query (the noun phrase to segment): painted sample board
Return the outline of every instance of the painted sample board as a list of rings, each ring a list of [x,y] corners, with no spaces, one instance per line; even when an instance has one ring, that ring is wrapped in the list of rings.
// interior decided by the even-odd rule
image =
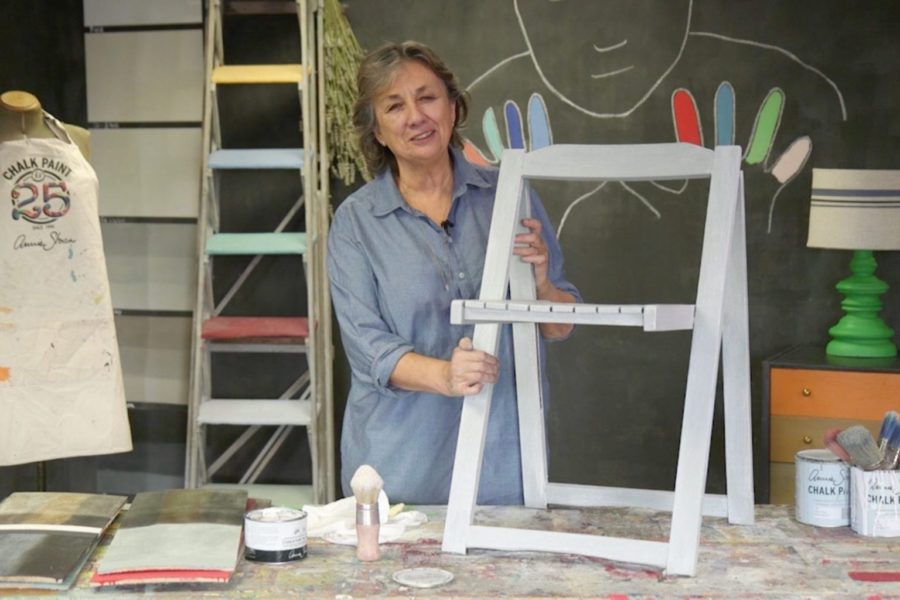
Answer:
[[[132,403],[187,404],[190,365],[191,317],[160,317],[137,315],[120,315],[115,318],[127,399]]]
[[[88,110],[88,121],[93,122],[199,122],[202,117],[202,97],[203,73],[202,32],[198,30],[174,30],[170,31],[156,31],[89,33],[85,35],[85,49]]]
[[[194,306],[196,279],[196,226],[192,224],[122,223],[102,223],[102,231],[114,309],[191,311]]]
[[[41,492],[18,492],[10,495],[0,505],[0,588],[30,588],[69,589],[106,529],[118,513],[126,500],[125,496],[71,493]]]
[[[202,11],[201,0],[154,0],[150,3],[146,0],[84,0],[84,27],[113,26],[123,26],[202,23]]]
[[[100,184],[100,216],[156,218],[196,218],[198,214],[198,202],[202,164],[202,148],[201,131],[198,127],[186,128],[127,128],[93,129],[91,133],[92,159]]]
[[[242,490],[175,489],[163,491],[139,493],[123,517],[121,525],[91,579],[93,585],[111,585],[137,583],[192,581],[228,581],[235,570],[241,549],[243,523],[247,502],[247,492]]]

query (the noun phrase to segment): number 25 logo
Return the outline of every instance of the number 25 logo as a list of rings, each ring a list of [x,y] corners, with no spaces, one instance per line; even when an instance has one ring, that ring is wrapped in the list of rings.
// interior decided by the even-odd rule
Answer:
[[[13,204],[12,217],[15,221],[22,217],[27,221],[38,224],[44,224],[52,222],[66,214],[70,207],[70,199],[65,181],[58,182],[44,182],[41,189],[34,183],[29,182],[17,184],[12,190],[11,195]]]

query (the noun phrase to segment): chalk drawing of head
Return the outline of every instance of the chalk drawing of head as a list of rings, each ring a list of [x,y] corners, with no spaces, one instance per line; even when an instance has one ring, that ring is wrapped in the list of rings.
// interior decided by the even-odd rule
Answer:
[[[564,102],[587,115],[600,118],[627,117],[648,98],[680,60],[689,34],[693,0],[667,0],[665,8],[667,14],[678,14],[678,19],[661,18],[658,0],[604,0],[602,14],[616,15],[614,19],[585,18],[585,2],[581,0],[513,0],[516,15],[533,63],[542,82]]]

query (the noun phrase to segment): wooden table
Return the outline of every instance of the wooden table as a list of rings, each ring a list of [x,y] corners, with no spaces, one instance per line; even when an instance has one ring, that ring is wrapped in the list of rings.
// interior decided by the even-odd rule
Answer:
[[[360,598],[529,598],[703,596],[723,598],[846,597],[900,597],[900,538],[866,538],[847,528],[817,528],[794,521],[792,506],[758,505],[756,523],[751,526],[732,526],[724,519],[704,518],[697,577],[667,577],[650,568],[573,555],[472,550],[466,556],[441,553],[444,507],[417,507],[429,517],[429,523],[407,530],[397,542],[382,545],[382,560],[366,564],[356,561],[354,548],[310,539],[308,558],[286,565],[266,565],[241,560],[231,583],[221,584],[92,588],[87,584],[96,561],[106,550],[103,542],[66,598],[246,598],[250,599],[325,598],[344,600]],[[477,523],[664,539],[669,525],[669,514],[641,509],[554,509],[543,511],[518,507],[482,507],[476,514]],[[404,588],[392,580],[392,574],[400,569],[420,566],[439,567],[456,575],[451,583],[432,589]],[[855,578],[890,578],[894,581],[861,581]]]

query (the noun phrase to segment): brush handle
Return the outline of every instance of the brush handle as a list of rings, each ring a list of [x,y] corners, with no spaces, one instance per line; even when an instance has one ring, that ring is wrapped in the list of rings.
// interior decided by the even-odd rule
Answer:
[[[377,503],[369,504],[362,504],[358,503],[356,517],[357,545],[357,558],[361,561],[372,561],[380,559],[380,551],[378,542],[380,530],[379,512]]]
[[[896,447],[889,445],[888,444],[884,450],[883,458],[878,468],[882,470],[892,470],[897,469],[900,464],[900,446]]]

